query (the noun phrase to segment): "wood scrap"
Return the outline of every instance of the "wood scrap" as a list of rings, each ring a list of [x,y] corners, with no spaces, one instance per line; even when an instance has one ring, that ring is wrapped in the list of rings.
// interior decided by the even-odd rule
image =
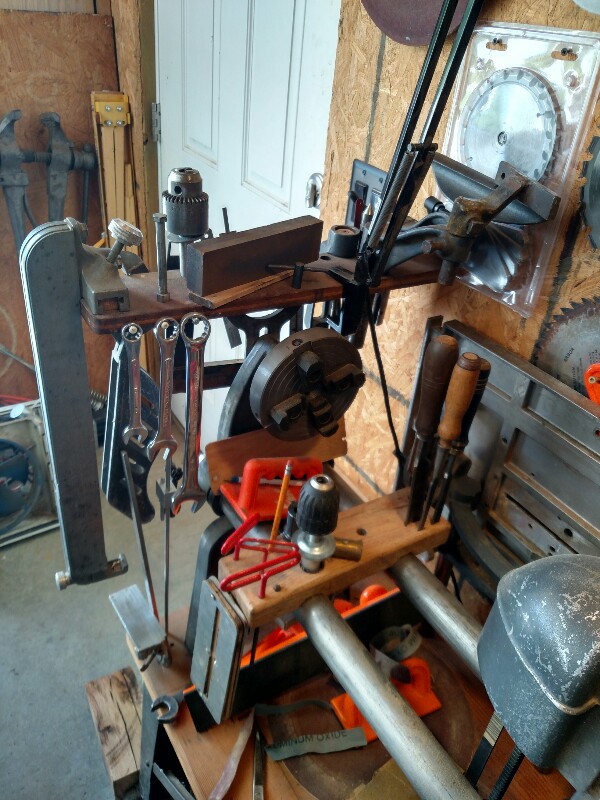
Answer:
[[[89,706],[100,743],[105,764],[117,799],[121,800],[129,790],[138,783],[141,752],[141,691],[132,668],[127,667],[114,673],[89,682],[85,686]]]
[[[244,284],[227,289],[205,296],[199,296],[194,293],[190,292],[190,298],[202,305],[210,309],[216,309],[233,301],[238,298],[253,294],[268,286],[282,281],[291,277],[290,273],[283,272],[275,275],[271,275],[248,282]]]

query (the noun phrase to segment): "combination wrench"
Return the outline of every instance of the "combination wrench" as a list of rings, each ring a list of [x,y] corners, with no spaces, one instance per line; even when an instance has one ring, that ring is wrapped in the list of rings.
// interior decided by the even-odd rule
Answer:
[[[124,443],[127,444],[132,437],[136,437],[141,444],[147,438],[148,430],[142,421],[141,414],[141,399],[140,354],[140,346],[143,333],[141,326],[136,323],[130,323],[123,327],[121,333],[128,359],[129,367],[129,409],[130,419],[129,423],[124,429],[122,434]]]
[[[157,340],[160,352],[160,390],[159,397],[158,430],[147,448],[148,459],[152,462],[160,450],[164,448],[168,450],[171,457],[177,448],[177,443],[171,432],[171,404],[173,388],[173,372],[175,348],[179,334],[179,324],[172,318],[163,318],[157,322],[154,328],[154,334]]]
[[[187,501],[204,502],[206,495],[198,485],[198,466],[200,450],[204,356],[204,350],[211,331],[209,320],[197,312],[190,312],[181,319],[180,334],[186,349],[186,391],[185,452],[182,482],[172,498],[171,507],[174,514],[178,513],[183,502]],[[199,325],[199,332],[194,336],[195,327]],[[191,329],[189,335],[186,329]]]

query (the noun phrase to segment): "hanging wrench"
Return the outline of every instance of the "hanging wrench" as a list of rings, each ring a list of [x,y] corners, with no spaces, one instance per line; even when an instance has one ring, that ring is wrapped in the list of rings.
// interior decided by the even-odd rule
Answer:
[[[141,338],[143,334],[142,328],[137,323],[130,323],[122,328],[121,332],[129,364],[129,405],[130,421],[123,431],[123,440],[126,445],[132,437],[136,437],[140,443],[146,439],[148,431],[141,418],[141,390],[140,363],[139,359]]]
[[[206,494],[198,485],[198,467],[200,448],[204,354],[205,344],[209,337],[211,328],[208,319],[197,312],[191,312],[183,317],[180,328],[181,336],[186,348],[186,413],[185,436],[185,455],[183,467],[183,478],[180,486],[173,496],[171,506],[173,513],[177,514],[183,502],[190,500],[200,503],[204,501]],[[194,330],[196,326],[200,327],[198,334],[194,336]],[[191,337],[185,330],[191,328]]]
[[[149,460],[153,461],[160,450],[165,447],[172,456],[177,448],[177,443],[171,432],[171,405],[173,385],[173,372],[175,348],[179,334],[179,324],[172,318],[163,318],[157,322],[154,328],[154,334],[158,342],[161,357],[160,370],[160,391],[159,398],[158,429],[153,439],[148,445],[147,452]]]

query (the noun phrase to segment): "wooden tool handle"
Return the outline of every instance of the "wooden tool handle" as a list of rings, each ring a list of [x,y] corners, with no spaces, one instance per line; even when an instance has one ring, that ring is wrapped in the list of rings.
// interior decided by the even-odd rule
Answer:
[[[455,339],[447,335],[440,335],[431,340],[427,348],[424,356],[422,369],[419,406],[414,427],[418,435],[423,438],[431,438],[434,434],[439,421],[442,407],[453,368],[457,361],[458,355],[458,345]]]
[[[481,366],[472,400],[463,418],[461,427],[460,440],[460,444],[464,447],[468,442],[469,431],[486,387],[491,369],[490,363],[485,359],[481,359]]]
[[[465,353],[460,356],[451,376],[445,402],[444,413],[438,429],[441,447],[449,448],[454,440],[459,439],[463,418],[471,402],[476,386],[481,366],[481,359],[474,353]]]

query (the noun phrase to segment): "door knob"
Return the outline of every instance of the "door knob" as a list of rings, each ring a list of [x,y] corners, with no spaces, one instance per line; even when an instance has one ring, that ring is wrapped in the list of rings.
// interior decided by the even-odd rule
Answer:
[[[323,175],[320,173],[313,173],[309,178],[307,182],[305,200],[307,208],[320,208],[320,203],[323,180]]]

